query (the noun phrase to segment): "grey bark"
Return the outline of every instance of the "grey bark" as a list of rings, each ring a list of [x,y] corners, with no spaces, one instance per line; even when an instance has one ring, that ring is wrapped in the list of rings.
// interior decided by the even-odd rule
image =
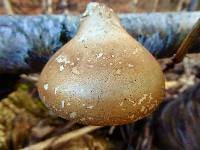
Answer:
[[[0,16],[0,73],[19,73],[36,72],[40,71],[44,65],[48,60],[58,49],[75,35],[79,27],[79,17],[70,15],[66,16],[62,15],[56,15],[54,16]],[[134,14],[119,14],[121,22],[130,35],[134,37],[148,49],[156,58],[160,58],[172,56],[176,51],[177,48],[200,16],[200,12],[183,12],[181,13],[166,13]],[[191,49],[189,52],[200,52],[200,37],[197,43],[194,43]]]

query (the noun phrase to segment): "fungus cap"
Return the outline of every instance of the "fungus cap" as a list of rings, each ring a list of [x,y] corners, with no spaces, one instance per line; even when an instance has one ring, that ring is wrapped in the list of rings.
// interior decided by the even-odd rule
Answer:
[[[90,3],[81,18],[80,28],[76,36],[56,52],[47,63],[42,72],[39,81],[39,86],[38,88],[40,96],[45,104],[60,117],[70,120],[74,120],[82,124],[97,125],[116,125],[129,123],[142,118],[152,113],[159,104],[164,94],[164,79],[162,71],[159,65],[152,55],[139,43],[128,34],[123,28],[116,14],[109,8],[102,4],[94,3]]]

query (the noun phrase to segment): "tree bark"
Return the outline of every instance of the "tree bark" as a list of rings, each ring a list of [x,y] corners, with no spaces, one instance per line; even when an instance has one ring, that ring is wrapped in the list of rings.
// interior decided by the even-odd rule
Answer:
[[[39,72],[48,60],[58,49],[72,38],[76,33],[79,27],[79,17],[70,15],[66,16],[62,15],[56,15],[48,16],[42,15],[44,16],[1,16],[0,19],[0,73],[16,73]],[[122,24],[131,36],[135,38],[149,50],[156,58],[160,58],[172,56],[176,51],[177,48],[192,28],[195,23],[199,18],[200,12],[184,12],[180,13],[166,13],[134,14],[120,14],[119,16]],[[191,53],[200,51],[200,37],[197,42],[193,44],[192,48],[188,51]]]

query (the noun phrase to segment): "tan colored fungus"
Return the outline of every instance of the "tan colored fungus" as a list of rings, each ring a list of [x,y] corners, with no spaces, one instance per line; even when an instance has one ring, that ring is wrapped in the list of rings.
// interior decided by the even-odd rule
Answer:
[[[87,8],[86,11],[81,18],[80,28],[76,36],[56,52],[45,66],[40,77],[38,90],[41,98],[45,97],[45,104],[60,117],[70,120],[74,120],[82,124],[97,125],[116,125],[129,123],[142,118],[152,113],[159,104],[164,94],[164,81],[163,74],[159,65],[151,54],[139,43],[128,34],[123,28],[116,14],[109,8],[102,4],[94,3],[90,3]]]

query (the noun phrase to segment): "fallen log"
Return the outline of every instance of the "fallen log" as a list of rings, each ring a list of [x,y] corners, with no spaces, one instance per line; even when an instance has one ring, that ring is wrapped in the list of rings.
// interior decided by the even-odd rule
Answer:
[[[60,47],[71,39],[77,32],[79,25],[79,17],[70,15],[67,16],[61,15],[46,16],[0,16],[0,73],[18,73],[39,72],[48,60]],[[199,18],[200,12],[181,12],[177,13],[166,13],[134,14],[120,14],[119,16],[122,24],[128,32],[131,35],[137,39],[141,43],[157,58],[170,57],[176,52],[177,48],[192,28],[195,23]],[[189,51],[191,53],[200,51],[200,37],[197,42],[192,44],[193,45]]]

